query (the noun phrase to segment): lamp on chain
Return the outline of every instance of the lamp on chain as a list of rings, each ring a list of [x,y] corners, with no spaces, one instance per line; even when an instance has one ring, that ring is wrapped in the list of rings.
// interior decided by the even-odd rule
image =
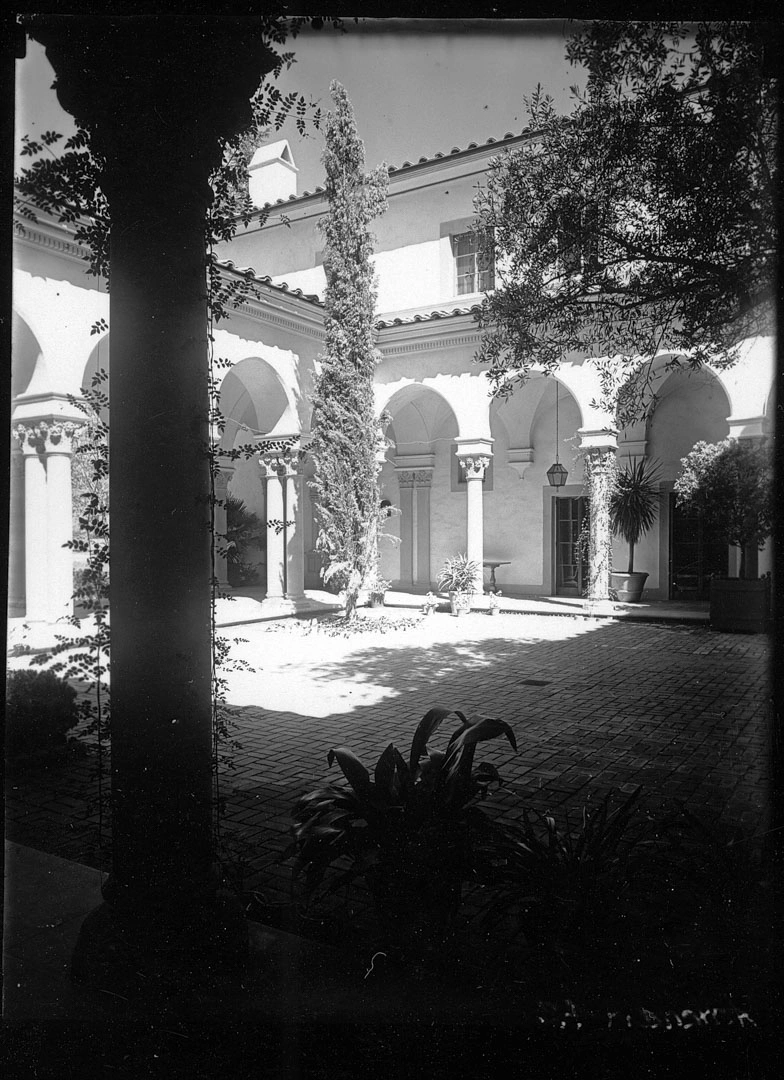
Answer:
[[[566,482],[568,473],[564,466],[560,464],[559,457],[559,385],[556,379],[556,461],[546,472],[550,486],[555,487],[562,487]]]

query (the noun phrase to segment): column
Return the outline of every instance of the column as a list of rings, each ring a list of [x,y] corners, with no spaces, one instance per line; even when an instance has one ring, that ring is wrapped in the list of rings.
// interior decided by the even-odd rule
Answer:
[[[43,16],[31,29],[56,71],[59,103],[89,128],[110,212],[112,370],[111,374],[111,696],[112,872],[102,889],[106,903],[88,915],[81,928],[72,968],[73,977],[116,989],[122,997],[183,993],[241,969],[249,938],[241,910],[219,893],[213,846],[213,762],[208,397],[208,328],[205,282],[205,220],[213,196],[209,177],[221,158],[221,141],[246,128],[251,118],[249,99],[274,63],[259,34],[249,33],[246,20],[101,19],[69,21]],[[143,162],[146,183],[139,183],[139,165]]]
[[[414,499],[415,475],[413,470],[397,470],[400,498],[401,520],[400,575],[401,585],[414,585],[414,550],[415,542],[414,521]]]
[[[432,469],[420,469],[415,471],[414,505],[415,513],[414,551],[416,558],[414,580],[419,584],[426,584],[430,588],[430,498],[432,478]]]
[[[609,430],[595,431],[581,429],[577,432],[581,438],[580,448],[584,456],[586,484],[588,489],[590,509],[588,601],[596,602],[609,601],[612,535],[609,506],[616,468],[617,433]]]
[[[213,573],[217,587],[221,592],[229,588],[227,550],[227,517],[226,500],[228,496],[228,485],[232,474],[234,470],[233,466],[221,463],[215,469],[213,485],[214,489],[213,522],[214,553],[213,558]]]
[[[266,539],[267,567],[267,579],[266,600],[283,600],[286,590],[286,570],[284,528],[284,495],[283,480],[286,470],[285,464],[274,454],[265,454],[259,459],[266,485],[265,499],[267,524]]]
[[[24,456],[25,518],[25,566],[26,618],[32,621],[55,621],[73,613],[73,557],[71,549],[64,546],[72,537],[72,495],[71,472],[72,437],[77,427],[70,421],[64,423],[52,417],[17,425],[15,433],[22,446]]]
[[[286,560],[286,597],[294,602],[304,599],[304,572],[305,564],[303,506],[302,490],[304,481],[303,475],[305,451],[301,451],[296,460],[290,461],[285,474],[285,504],[286,526],[285,532]]]
[[[9,618],[24,617],[26,597],[25,568],[25,456],[20,447],[12,445],[10,465],[9,549],[8,584],[8,610]]]
[[[483,501],[482,482],[490,459],[489,455],[461,456],[459,460],[465,476],[466,484],[466,553],[469,561],[477,562],[478,568],[474,590],[481,594],[483,590]]]

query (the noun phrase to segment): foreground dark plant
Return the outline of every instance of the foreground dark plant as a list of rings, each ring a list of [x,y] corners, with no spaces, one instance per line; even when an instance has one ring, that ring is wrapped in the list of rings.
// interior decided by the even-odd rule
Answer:
[[[76,691],[65,681],[50,671],[28,670],[8,672],[6,686],[6,752],[10,761],[44,752],[50,752],[65,746],[67,733],[78,724],[80,716],[76,701]]]
[[[338,763],[347,783],[329,783],[303,796],[294,808],[293,843],[285,855],[295,857],[294,876],[303,876],[306,899],[312,900],[324,885],[329,870],[333,872],[325,890],[330,893],[361,877],[373,896],[389,945],[407,958],[444,935],[459,907],[464,882],[485,877],[494,845],[503,838],[500,830],[475,802],[486,795],[490,783],[501,783],[496,767],[488,763],[473,764],[476,744],[504,735],[516,751],[516,740],[510,726],[499,719],[453,713],[461,721],[443,752],[427,750],[429,741],[451,710],[433,707],[421,720],[412,739],[408,763],[391,742],[378,759],[372,776],[352,751],[342,747],[328,751],[328,764]]]
[[[645,863],[649,870],[661,855],[669,821],[657,821],[639,814],[640,787],[620,801],[611,791],[594,805],[584,805],[575,821],[566,809],[562,825],[553,815],[524,810],[521,820],[505,826],[509,845],[498,865],[494,911],[513,913],[527,939],[534,943],[565,941],[584,944],[606,918],[618,914],[631,893]]]

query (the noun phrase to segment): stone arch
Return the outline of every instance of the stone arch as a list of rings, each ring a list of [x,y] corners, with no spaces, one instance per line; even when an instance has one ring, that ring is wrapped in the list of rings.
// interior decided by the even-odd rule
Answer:
[[[392,403],[407,399],[406,395],[415,395],[421,390],[435,395],[443,401],[455,419],[459,438],[489,438],[489,406],[491,398],[488,382],[484,376],[464,372],[457,375],[440,375],[422,380],[400,379],[393,383],[375,385],[377,413],[389,410]]]
[[[41,346],[27,319],[15,309],[12,314],[12,361],[11,390],[12,400],[26,391],[34,375],[35,369],[42,353]]]
[[[226,424],[220,445],[225,449],[230,449],[235,445],[253,440],[255,436],[291,435],[299,431],[296,406],[291,391],[274,367],[265,360],[257,357],[248,357],[233,365],[223,378],[220,391],[220,405]]]
[[[457,506],[453,493],[458,462],[455,453],[455,442],[459,433],[459,423],[449,399],[436,388],[418,383],[410,383],[397,389],[386,401],[385,410],[391,418],[386,430],[388,447],[379,478],[382,496],[401,509],[400,515],[389,520],[386,532],[399,540],[399,544],[381,546],[381,572],[387,579],[398,582],[405,588],[426,592],[431,586],[438,560],[444,558],[448,544],[448,523],[454,518],[454,525],[462,535],[465,531],[463,500]],[[441,527],[437,530],[433,527],[436,520]]]
[[[659,388],[656,406],[647,424],[647,441],[636,450],[658,460],[661,464],[663,481],[674,481],[680,468],[680,461],[698,441],[717,442],[729,434],[730,401],[723,382],[711,368],[704,367],[694,373],[684,369],[675,369],[669,372]]]
[[[256,442],[259,437],[291,435],[299,431],[296,406],[291,392],[273,365],[259,356],[246,356],[227,371],[222,381],[220,391],[220,408],[226,422],[220,441],[221,448],[225,450]],[[262,523],[266,520],[266,506],[265,487],[257,456],[240,456],[228,468],[227,493],[241,500],[250,512],[256,515]],[[255,581],[252,577],[249,583],[262,585],[266,579],[266,532],[263,528],[257,541],[249,544],[242,561],[255,569]]]

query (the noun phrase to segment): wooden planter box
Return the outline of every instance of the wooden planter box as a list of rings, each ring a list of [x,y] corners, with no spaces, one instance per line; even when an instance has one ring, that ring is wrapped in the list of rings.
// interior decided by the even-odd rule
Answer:
[[[746,580],[736,579],[712,579],[710,589],[710,624],[713,629],[728,632],[762,633],[767,629],[769,618],[770,594],[768,582],[764,580]]]

